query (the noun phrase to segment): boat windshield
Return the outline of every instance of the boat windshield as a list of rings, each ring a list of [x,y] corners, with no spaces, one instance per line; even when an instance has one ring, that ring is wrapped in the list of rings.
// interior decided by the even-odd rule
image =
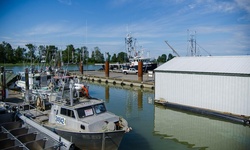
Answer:
[[[85,107],[77,109],[77,111],[79,118],[81,118],[93,115],[94,114],[93,110],[91,106],[87,107]]]
[[[94,107],[96,114],[100,114],[101,113],[106,112],[106,109],[103,103],[102,104],[98,104],[94,106]]]

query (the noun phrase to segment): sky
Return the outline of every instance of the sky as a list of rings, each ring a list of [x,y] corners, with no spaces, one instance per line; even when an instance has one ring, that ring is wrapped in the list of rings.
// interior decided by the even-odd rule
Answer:
[[[102,53],[108,52],[112,55],[121,52],[126,52],[125,43],[125,39],[128,34],[136,38],[138,49],[142,49],[144,55],[156,58],[164,54],[174,53],[165,42],[166,40],[171,45],[180,56],[189,56],[191,51],[190,46],[190,40],[192,36],[196,41],[196,50],[198,55],[206,56],[210,55],[214,56],[243,55],[250,55],[250,0],[0,0],[0,43],[4,41],[11,44],[13,48],[21,47],[28,48],[24,45],[31,43],[37,46],[42,45],[54,45],[61,49],[65,49],[67,45],[73,44],[76,49],[86,45],[91,53],[95,47],[99,47]]]

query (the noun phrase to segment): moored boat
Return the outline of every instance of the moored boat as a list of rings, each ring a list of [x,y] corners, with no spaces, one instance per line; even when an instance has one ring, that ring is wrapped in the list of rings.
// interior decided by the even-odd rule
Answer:
[[[136,42],[137,40],[137,39],[133,37],[132,37],[129,33],[125,39],[125,42],[127,54],[129,60],[129,64],[127,64],[123,65],[123,68],[134,68],[138,70],[138,62],[141,61],[143,65],[143,72],[146,72],[154,70],[156,67],[157,69],[157,63],[155,59],[149,57],[145,57],[143,53],[144,53],[144,50],[140,48],[141,49],[136,48],[138,47]]]
[[[106,109],[104,101],[99,99],[93,98],[89,96],[80,97],[78,93],[75,95],[73,91],[76,91],[72,81],[69,86],[69,91],[66,91],[62,94],[56,93],[51,93],[48,97],[48,101],[51,105],[48,107],[40,107],[43,108],[50,108],[48,109],[42,109],[42,112],[38,112],[35,110],[26,110],[21,113],[34,119],[34,121],[56,133],[66,139],[75,144],[76,147],[80,149],[96,149],[100,150],[109,149],[118,149],[120,143],[125,133],[130,131],[131,129],[125,119],[110,112]],[[37,99],[37,104],[45,104],[42,99]]]

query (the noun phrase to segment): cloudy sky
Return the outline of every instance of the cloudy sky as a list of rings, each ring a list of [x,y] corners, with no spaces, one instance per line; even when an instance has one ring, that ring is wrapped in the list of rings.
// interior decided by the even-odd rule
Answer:
[[[15,48],[19,46],[26,48],[25,44],[31,43],[35,45],[55,45],[60,49],[65,49],[66,45],[73,44],[76,49],[86,45],[91,52],[97,45],[102,53],[109,52],[112,54],[125,51],[125,37],[129,33],[137,39],[137,45],[144,50],[144,54],[153,57],[157,57],[163,54],[173,53],[164,41],[166,41],[182,56],[186,56],[190,54],[189,35],[194,35],[197,43],[197,53],[204,56],[211,54],[212,56],[225,55],[250,55],[250,0],[0,0],[0,42],[4,41],[9,43]]]

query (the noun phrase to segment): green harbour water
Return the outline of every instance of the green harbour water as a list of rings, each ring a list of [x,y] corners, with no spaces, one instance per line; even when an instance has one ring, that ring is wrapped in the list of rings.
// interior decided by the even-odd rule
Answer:
[[[90,95],[103,99],[106,103],[108,110],[125,118],[133,129],[130,133],[126,133],[120,145],[119,150],[136,150],[140,149],[145,150],[163,150],[167,149],[172,150],[180,150],[193,149],[206,150],[204,149],[213,150],[248,150],[250,147],[250,127],[221,120],[200,115],[164,107],[164,106],[158,104],[154,104],[154,91],[150,90],[141,89],[137,87],[114,87],[113,85],[105,84],[101,85],[97,83],[91,82],[89,84],[90,91]]]

